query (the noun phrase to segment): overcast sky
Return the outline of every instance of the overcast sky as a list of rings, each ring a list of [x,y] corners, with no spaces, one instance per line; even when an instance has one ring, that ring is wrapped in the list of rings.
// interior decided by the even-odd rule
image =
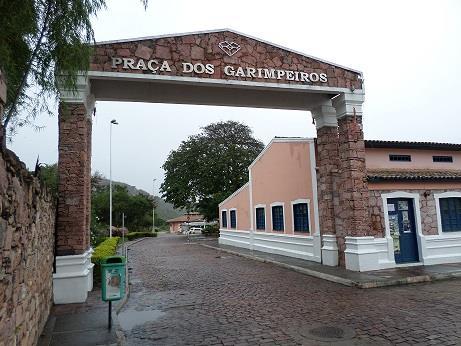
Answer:
[[[461,19],[461,1],[332,1],[269,1],[234,0],[229,2],[188,0],[151,1],[146,12],[138,0],[109,0],[107,10],[102,11],[93,21],[96,39],[100,41],[225,28],[230,28],[317,57],[362,71],[365,79],[364,131],[366,139],[382,139],[454,142],[461,143]],[[255,136],[267,144],[275,136],[316,136],[309,112],[220,107],[109,102],[98,102],[93,127],[92,169],[109,177],[109,121],[115,117],[120,124],[113,131],[113,178],[152,192],[152,179],[156,178],[156,194],[163,177],[162,165],[170,151],[177,148],[181,141],[211,122],[231,119],[247,123],[254,131]],[[46,128],[37,134],[31,129],[21,129],[10,146],[29,167],[33,167],[38,154],[42,163],[53,163],[57,161],[57,117],[42,117],[36,121]]]

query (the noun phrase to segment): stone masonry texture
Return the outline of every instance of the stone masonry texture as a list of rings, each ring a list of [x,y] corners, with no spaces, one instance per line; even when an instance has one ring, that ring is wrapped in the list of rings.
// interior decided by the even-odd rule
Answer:
[[[338,156],[338,130],[336,126],[332,127],[327,126],[317,129],[317,159],[318,173],[317,177],[318,181],[318,197],[319,211],[320,227],[322,231],[322,234],[336,234],[335,218],[334,199],[335,191],[333,191],[335,175],[337,174],[339,165]]]
[[[27,171],[25,165],[11,152],[6,150],[0,154],[0,305],[0,346],[19,345],[35,345],[47,320],[52,303],[52,284],[55,218],[55,203],[45,187],[41,185],[38,178],[34,177]]]
[[[91,176],[90,172],[91,156],[91,121],[83,104],[61,104],[59,110],[59,166],[58,170],[59,178],[59,198],[57,222],[57,255],[60,256],[81,254],[88,250],[90,241],[89,227],[90,209],[90,190]]]
[[[140,59],[148,60],[156,59],[160,62],[164,60],[168,61],[172,71],[158,71],[158,75],[168,75],[220,79],[244,80],[257,82],[299,84],[301,82],[272,79],[263,79],[243,77],[228,77],[223,72],[224,66],[229,65],[236,67],[270,68],[310,73],[326,73],[328,78],[327,86],[360,89],[362,88],[362,83],[358,73],[276,47],[271,45],[233,32],[221,32],[197,34],[150,39],[143,39],[127,42],[104,44],[97,44],[94,48],[94,52],[90,65],[90,70],[95,71],[153,74],[148,70],[135,70],[125,69],[121,66],[112,69],[112,57],[127,58],[134,58],[135,66]],[[212,64],[216,67],[214,74],[183,73],[182,62]],[[240,45],[241,49],[229,58],[217,45],[222,41],[234,42]],[[313,82],[312,85],[322,85],[322,82]]]
[[[398,190],[410,193],[418,193],[420,200],[420,209],[422,229],[422,233],[425,235],[437,235],[438,233],[437,219],[435,194],[439,193],[456,191],[461,192],[461,190],[452,189],[448,190],[442,189],[425,190],[419,189],[412,190]],[[388,190],[370,190],[369,195],[371,228],[374,236],[379,237],[385,237],[385,232],[383,202],[381,196],[382,194],[391,192]]]
[[[131,290],[129,299],[118,316],[124,330],[127,345],[222,345],[303,345],[307,346],[348,345],[459,345],[461,341],[461,296],[459,292],[460,280],[454,280],[365,290],[346,286],[315,278],[272,265],[238,257],[194,244],[188,244],[182,236],[170,235],[141,241],[131,246],[128,259],[130,270]],[[355,333],[354,339],[336,342],[323,342],[311,338],[307,331],[314,326],[350,327]],[[149,314],[149,318],[135,322],[137,318]]]
[[[341,226],[337,231],[340,265],[344,265],[345,236],[375,236],[371,232],[369,218],[368,188],[365,161],[365,150],[361,117],[351,116],[346,116],[338,120],[340,170],[339,179],[339,207],[337,215],[341,222]]]
[[[1,70],[0,71],[0,116],[2,116],[4,111],[4,108],[6,103],[7,95],[7,91],[5,77]],[[5,144],[3,136],[4,135],[2,126],[0,123],[0,146],[4,146]]]

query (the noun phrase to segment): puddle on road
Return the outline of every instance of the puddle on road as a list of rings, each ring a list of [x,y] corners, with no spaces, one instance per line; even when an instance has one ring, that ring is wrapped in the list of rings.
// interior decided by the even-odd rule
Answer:
[[[132,309],[127,310],[123,311],[118,314],[118,319],[123,330],[131,330],[134,326],[145,324],[143,323],[154,321],[165,315],[166,313],[160,310],[154,310],[140,311]]]

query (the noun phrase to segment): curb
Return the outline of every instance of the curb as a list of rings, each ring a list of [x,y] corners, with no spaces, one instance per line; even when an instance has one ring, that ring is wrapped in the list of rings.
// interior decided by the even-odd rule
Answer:
[[[449,273],[438,273],[408,277],[404,278],[379,281],[360,282],[308,269],[269,259],[262,258],[252,255],[244,254],[237,251],[215,247],[210,245],[199,243],[194,243],[201,246],[230,254],[264,263],[268,263],[317,278],[344,285],[361,289],[365,289],[404,285],[420,283],[425,283],[443,280],[455,279],[456,278],[461,278],[461,271]]]
[[[128,250],[126,254],[127,259],[126,264],[127,262],[125,277],[127,278],[126,283],[125,291],[126,293],[124,297],[115,309],[115,314],[119,315],[119,313],[126,303],[130,295],[129,282],[128,261]],[[145,239],[149,239],[152,237],[145,237],[134,240],[130,244],[126,244],[126,251],[131,246],[136,244]]]
[[[115,329],[117,340],[117,345],[127,345],[126,337],[122,329],[118,320],[118,315],[127,302],[130,296],[129,278],[128,265],[128,248],[133,245],[147,238],[145,237],[141,238],[135,240],[129,244],[125,243],[126,249],[126,255],[127,259],[126,263],[125,274],[126,279],[125,286],[125,294],[123,298],[115,308],[112,313],[113,326]]]
[[[150,239],[152,237],[144,237],[131,241],[133,242],[126,244],[126,253],[127,261],[125,277],[127,278],[126,283],[125,291],[126,293],[123,298],[117,306],[112,313],[113,324],[116,329],[115,333],[117,337],[117,345],[127,345],[126,337],[122,329],[118,320],[118,315],[127,302],[130,296],[129,272],[128,271],[128,248],[146,239]]]
[[[413,284],[420,283],[427,283],[431,282],[461,278],[461,272],[454,272],[452,273],[437,273],[425,275],[415,276],[398,279],[393,279],[385,281],[375,282],[370,282],[356,283],[356,287],[363,289],[376,288],[393,286],[397,286]]]
[[[331,282],[338,283],[343,285],[352,287],[353,286],[357,287],[357,283],[351,280],[324,273],[319,272],[312,270],[296,266],[290,265],[280,262],[274,260],[266,259],[251,255],[243,254],[236,251],[229,250],[227,249],[217,248],[213,246],[205,244],[198,244],[198,245],[219,251],[225,252],[245,258],[258,261],[264,263],[269,263],[295,271],[304,274],[314,277],[326,280]]]

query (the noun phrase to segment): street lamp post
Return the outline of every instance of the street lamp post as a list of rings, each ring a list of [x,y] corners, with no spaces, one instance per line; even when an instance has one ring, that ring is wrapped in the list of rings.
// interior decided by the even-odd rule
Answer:
[[[153,206],[152,221],[153,219],[152,228],[152,233],[155,233],[155,183],[156,179],[153,179]]]
[[[109,182],[110,188],[110,197],[109,195],[110,201],[110,217],[109,215],[110,223],[110,233],[110,238],[112,238],[112,125],[118,125],[118,123],[114,118],[110,123],[110,146],[109,144],[110,150],[110,184]]]

